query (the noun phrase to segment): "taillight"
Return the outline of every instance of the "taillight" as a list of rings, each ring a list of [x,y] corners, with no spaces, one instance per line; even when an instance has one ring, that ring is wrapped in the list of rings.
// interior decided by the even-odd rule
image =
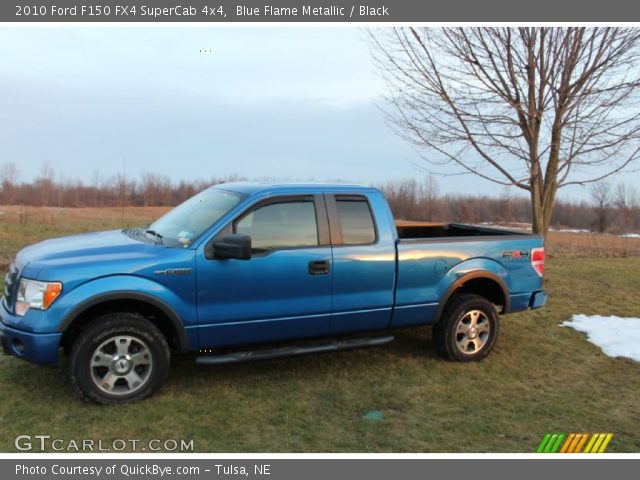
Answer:
[[[541,277],[544,275],[544,266],[545,252],[543,247],[541,248],[536,248],[532,249],[531,254],[531,262],[533,267],[536,271]]]

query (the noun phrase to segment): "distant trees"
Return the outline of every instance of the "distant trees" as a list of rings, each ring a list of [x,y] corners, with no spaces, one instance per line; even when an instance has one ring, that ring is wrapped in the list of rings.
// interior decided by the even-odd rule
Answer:
[[[419,184],[415,179],[404,181],[388,182],[381,187],[384,191],[388,201],[404,219],[423,219],[436,218],[442,215],[437,201],[438,197],[438,183],[432,175],[427,175],[424,181]]]
[[[634,185],[623,183],[619,183],[615,188],[609,181],[602,181],[592,185],[590,189],[596,220],[596,224],[598,232],[604,232],[610,229],[622,232],[631,231],[640,228],[640,198]]]
[[[622,183],[617,186],[615,197],[615,204],[621,218],[620,222],[623,229],[632,229],[634,226],[634,214],[638,207],[638,196],[634,186]]]
[[[18,180],[19,176],[18,170],[14,162],[8,162],[3,164],[0,170],[0,184],[2,188],[3,199],[3,203],[12,204],[14,196],[14,190]]]
[[[47,163],[43,164],[34,180],[30,182],[20,182],[20,174],[15,162],[0,163],[0,205],[18,205],[64,207],[121,207],[123,204],[127,206],[175,206],[211,185],[241,178],[236,176],[228,178],[213,178],[208,181],[200,180],[190,182],[184,181],[174,184],[169,177],[150,172],[143,172],[139,179],[129,178],[120,173],[107,177],[98,170],[94,171],[87,183],[77,180],[70,180],[56,174],[55,170]]]
[[[514,197],[506,190],[502,196],[495,197],[491,196],[451,194],[438,194],[439,188],[434,176],[428,175],[423,182],[419,182],[414,179],[404,181],[388,182],[380,187],[389,203],[395,218],[439,222],[452,221],[477,223],[494,222],[530,222],[530,210],[528,206],[528,200],[524,197]]]
[[[172,182],[167,176],[143,171],[139,178],[124,178],[121,173],[108,177],[96,171],[86,184],[78,180],[71,180],[56,176],[52,169],[43,168],[43,172],[32,182],[19,182],[20,174],[15,164],[0,164],[0,205],[19,205],[61,207],[111,207],[134,206],[146,207],[155,206],[175,206],[212,184],[244,179],[236,176],[206,180]],[[442,193],[435,177],[428,175],[421,179],[388,182],[380,186],[386,197],[396,218],[440,222],[498,223],[531,224],[531,211],[528,197],[514,194],[513,189],[505,189],[496,196]],[[598,182],[591,187],[591,202],[572,202],[559,200],[556,204],[551,222],[552,226],[600,231],[628,232],[640,230],[640,199],[635,186],[627,184],[613,185],[609,182]]]
[[[168,176],[159,175],[151,172],[144,172],[142,175],[142,183],[141,188],[144,201],[144,206],[156,205],[163,206],[170,206],[174,200],[173,187]]]
[[[590,188],[591,197],[594,203],[594,209],[596,217],[597,232],[604,232],[607,230],[609,221],[609,215],[611,195],[611,186],[609,182],[605,181],[601,181],[592,185]]]
[[[56,190],[61,190],[60,186],[55,184],[55,173],[51,166],[47,163],[44,163],[40,170],[40,174],[36,178],[34,182],[34,186],[39,198],[38,202],[42,206],[57,205],[53,200],[57,193],[58,199],[60,199],[60,195]]]
[[[429,196],[424,191],[438,191],[437,183],[433,177],[428,177],[426,186],[415,180],[400,182],[389,182],[381,186],[396,218],[440,222],[452,221],[478,223],[503,223],[526,224],[531,222],[531,212],[528,198],[512,194],[511,190],[506,190],[499,196],[449,194]],[[610,231],[622,233],[640,230],[640,209],[634,187],[627,185],[614,189],[609,182],[598,182],[591,187],[591,203],[585,201],[573,202],[561,200],[557,201],[551,221],[551,226],[559,228],[580,229],[604,232]],[[625,191],[624,207],[615,197]]]

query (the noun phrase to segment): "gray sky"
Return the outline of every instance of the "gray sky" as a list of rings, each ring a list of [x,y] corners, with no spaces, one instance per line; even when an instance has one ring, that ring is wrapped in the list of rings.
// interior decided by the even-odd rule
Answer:
[[[391,131],[378,108],[384,87],[374,70],[363,32],[354,28],[72,28],[0,28],[0,163],[12,160],[19,166],[22,181],[34,178],[46,162],[64,177],[89,182],[97,169],[105,178],[121,170],[124,156],[129,177],[151,170],[176,180],[205,179],[235,174],[253,178],[339,180],[373,183],[423,176],[414,164],[422,162],[414,150]],[[441,192],[501,194],[505,189],[471,176],[437,178]],[[588,198],[578,187],[560,196]]]

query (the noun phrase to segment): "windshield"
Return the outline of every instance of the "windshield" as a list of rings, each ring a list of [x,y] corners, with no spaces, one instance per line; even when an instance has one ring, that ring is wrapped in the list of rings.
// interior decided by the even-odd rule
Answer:
[[[163,244],[178,244],[187,247],[218,220],[240,202],[245,195],[216,188],[209,188],[192,197],[167,213],[149,226],[147,232],[161,239]]]

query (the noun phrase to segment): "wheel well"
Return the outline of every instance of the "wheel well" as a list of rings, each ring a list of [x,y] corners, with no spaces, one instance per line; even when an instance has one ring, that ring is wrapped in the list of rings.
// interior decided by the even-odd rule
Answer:
[[[438,321],[441,314],[449,303],[458,295],[463,293],[470,294],[475,294],[484,297],[492,303],[497,306],[499,314],[508,312],[508,298],[505,290],[502,285],[495,280],[487,277],[475,277],[455,285],[438,312]]]
[[[180,350],[180,336],[175,326],[167,314],[162,310],[156,306],[142,300],[132,299],[123,299],[119,300],[110,300],[91,306],[75,317],[71,323],[64,332],[62,337],[61,344],[64,349],[65,354],[68,354],[78,334],[94,319],[105,314],[119,312],[127,312],[140,314],[153,323],[161,332],[165,337],[169,345],[172,350]]]

